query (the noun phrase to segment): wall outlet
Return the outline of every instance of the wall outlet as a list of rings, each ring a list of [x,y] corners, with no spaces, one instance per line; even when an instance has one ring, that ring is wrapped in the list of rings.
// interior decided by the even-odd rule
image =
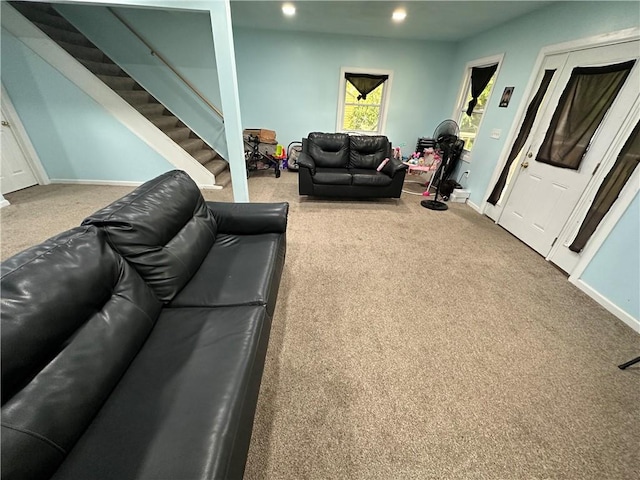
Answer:
[[[494,139],[499,139],[501,135],[501,129],[493,129],[491,132],[490,137]]]

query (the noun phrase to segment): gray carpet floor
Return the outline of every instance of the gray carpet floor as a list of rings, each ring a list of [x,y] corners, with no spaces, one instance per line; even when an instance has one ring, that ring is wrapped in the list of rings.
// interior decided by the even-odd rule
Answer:
[[[254,479],[640,479],[640,365],[621,372],[616,365],[640,354],[640,336],[568,282],[565,275],[504,230],[463,204],[453,204],[447,212],[433,212],[419,207],[420,196],[403,195],[401,200],[358,201],[299,198],[296,173],[284,172],[280,179],[261,171],[249,179],[251,201],[288,201],[291,205],[288,233],[288,251],[269,347],[245,478]],[[87,215],[127,192],[128,188],[53,185],[37,187],[7,195],[12,205],[1,210],[2,258],[75,225]],[[207,200],[231,200],[230,187],[222,191],[204,191]]]

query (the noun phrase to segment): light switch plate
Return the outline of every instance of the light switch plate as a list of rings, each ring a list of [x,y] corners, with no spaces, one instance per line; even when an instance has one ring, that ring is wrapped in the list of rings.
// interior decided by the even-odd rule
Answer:
[[[491,132],[490,137],[494,139],[499,139],[501,134],[501,129],[493,129]]]

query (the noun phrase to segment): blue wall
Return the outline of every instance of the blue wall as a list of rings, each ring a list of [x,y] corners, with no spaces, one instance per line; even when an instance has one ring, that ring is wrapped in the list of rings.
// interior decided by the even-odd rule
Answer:
[[[56,5],[56,9],[97,46],[161,102],[223,157],[227,159],[227,149],[223,123],[220,118],[167,67],[105,7],[76,5]],[[202,12],[168,11],[149,9],[119,8],[115,10],[158,52],[182,75],[186,78],[214,105],[220,109],[221,104],[211,26],[208,13]]]
[[[279,143],[286,145],[292,141],[299,141],[311,131],[335,132],[339,96],[338,92],[340,70],[342,66],[393,70],[393,80],[385,133],[395,145],[405,144],[404,153],[414,149],[418,137],[431,135],[438,123],[449,115],[446,94],[450,81],[450,60],[455,44],[447,43],[413,41],[293,32],[280,32],[239,28],[234,30],[242,118],[245,128],[268,128],[276,131]]]
[[[634,200],[599,250],[582,275],[581,280],[600,293],[637,320],[640,320],[640,195],[636,194]]]
[[[461,78],[467,62],[480,58],[505,52],[504,61],[495,85],[496,91],[488,107],[475,143],[470,165],[462,161],[459,170],[471,170],[470,176],[465,186],[471,190],[471,202],[481,205],[507,136],[530,76],[535,74],[533,68],[539,51],[545,46],[623,29],[640,26],[640,9],[637,2],[561,2],[535,11],[508,24],[464,41],[458,45],[453,68],[453,78]],[[582,279],[595,290],[637,319],[640,315],[639,307],[640,297],[638,253],[640,249],[638,202],[637,197],[633,206],[627,210],[604,245],[597,253],[584,274]],[[500,94],[506,86],[516,86],[509,108],[498,108]],[[453,111],[460,82],[451,82],[449,93],[449,112]],[[502,129],[502,136],[498,141],[489,137],[491,129]]]
[[[2,82],[36,150],[46,172],[51,179],[71,179],[109,181],[145,181],[173,168],[166,160],[130,131],[86,94],[17,39],[3,28],[1,40]]]
[[[462,76],[467,62],[496,54],[505,53],[505,57],[495,85],[495,92],[487,109],[472,152],[471,164],[462,163],[460,168],[471,171],[466,187],[471,190],[470,200],[480,206],[482,202],[512,123],[530,76],[535,74],[533,67],[540,50],[545,46],[587,37],[640,25],[640,9],[637,2],[560,2],[533,12],[510,23],[471,38],[459,44],[452,65],[452,78],[458,79],[448,85],[449,113],[453,112]],[[507,86],[516,86],[508,108],[498,108],[502,90]],[[502,129],[500,140],[490,139],[491,129]]]

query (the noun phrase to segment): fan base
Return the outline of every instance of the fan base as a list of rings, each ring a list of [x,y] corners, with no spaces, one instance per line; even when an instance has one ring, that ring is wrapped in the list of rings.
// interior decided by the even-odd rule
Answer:
[[[443,211],[448,209],[448,205],[442,202],[435,200],[422,200],[420,203],[422,207],[427,208],[432,210]]]

